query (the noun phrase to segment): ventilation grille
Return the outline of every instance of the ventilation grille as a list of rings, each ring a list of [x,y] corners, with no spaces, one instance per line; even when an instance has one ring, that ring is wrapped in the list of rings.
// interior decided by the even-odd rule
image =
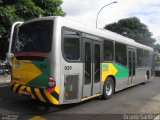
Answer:
[[[78,75],[67,75],[65,76],[64,87],[64,91],[65,89],[64,94],[64,101],[73,100],[78,99]]]

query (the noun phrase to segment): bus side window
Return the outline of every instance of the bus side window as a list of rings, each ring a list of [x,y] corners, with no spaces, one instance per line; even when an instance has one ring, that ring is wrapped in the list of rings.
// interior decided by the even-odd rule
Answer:
[[[143,50],[143,56],[144,66],[149,66],[149,51]]]
[[[80,34],[76,32],[67,30],[64,29],[63,32],[64,32],[63,36],[64,34],[63,39],[63,49],[64,57],[68,60],[79,60],[80,58]]]
[[[104,43],[104,60],[107,61],[113,61],[113,55],[114,57],[113,53],[113,49],[114,47],[113,46],[113,42],[111,41],[105,40]]]
[[[143,66],[143,61],[142,63],[143,59],[143,49],[139,49],[138,47],[137,52],[137,66],[139,67]]]
[[[119,43],[115,43],[115,53],[116,59],[115,57],[116,62],[117,62],[125,66],[127,65],[127,49],[126,45]]]

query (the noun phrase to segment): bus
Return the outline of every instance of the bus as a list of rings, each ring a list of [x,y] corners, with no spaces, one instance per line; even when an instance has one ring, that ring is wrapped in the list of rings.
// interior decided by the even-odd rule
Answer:
[[[103,99],[109,99],[113,94],[113,93],[132,86],[148,81],[153,75],[153,50],[152,48],[138,43],[131,39],[107,30],[103,30],[89,27],[75,22],[59,16],[51,16],[38,18],[25,22],[17,22],[13,24],[11,32],[9,48],[7,55],[12,64],[11,83],[11,91],[20,95],[30,96],[32,99],[56,105],[81,102],[98,96]]]

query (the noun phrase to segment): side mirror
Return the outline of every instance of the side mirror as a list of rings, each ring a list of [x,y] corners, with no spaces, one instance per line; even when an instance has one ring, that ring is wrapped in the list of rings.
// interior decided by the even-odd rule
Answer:
[[[12,53],[6,53],[7,59],[10,65],[12,66],[12,59],[14,56],[14,54]]]

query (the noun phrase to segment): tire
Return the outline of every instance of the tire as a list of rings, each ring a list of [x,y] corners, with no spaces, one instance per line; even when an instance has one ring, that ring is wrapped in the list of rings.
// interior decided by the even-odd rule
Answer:
[[[110,98],[112,97],[110,96],[112,96],[114,92],[114,87],[115,89],[114,84],[114,82],[112,78],[108,77],[105,81],[103,86],[103,90],[102,99],[106,100]]]

